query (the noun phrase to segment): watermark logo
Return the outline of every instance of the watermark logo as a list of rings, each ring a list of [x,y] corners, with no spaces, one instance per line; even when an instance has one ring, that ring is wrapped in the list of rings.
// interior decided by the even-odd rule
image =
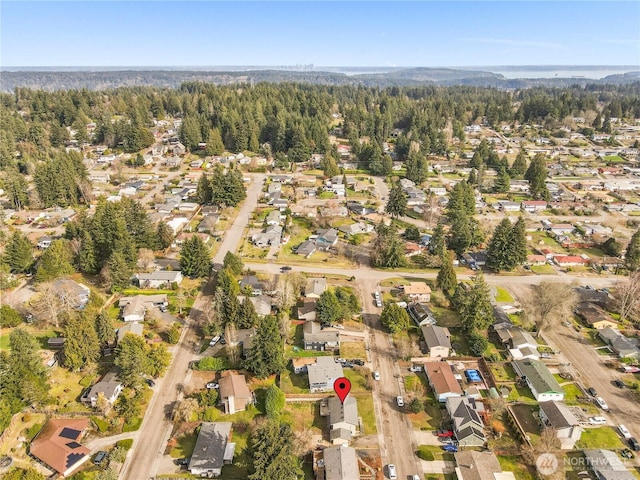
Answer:
[[[558,461],[555,455],[551,453],[543,453],[537,457],[536,462],[536,467],[538,472],[542,475],[550,475],[556,472],[558,468]]]

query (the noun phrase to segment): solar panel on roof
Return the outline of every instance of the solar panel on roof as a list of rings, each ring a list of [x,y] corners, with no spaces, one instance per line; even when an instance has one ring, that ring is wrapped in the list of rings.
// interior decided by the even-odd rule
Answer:
[[[81,460],[85,455],[86,454],[80,453],[72,453],[67,456],[66,468],[68,469],[69,468]]]
[[[59,435],[61,437],[74,440],[78,438],[80,436],[81,432],[78,430],[66,427],[64,428],[63,428]]]
[[[73,442],[66,443],[66,446],[70,448],[75,449],[81,446],[82,445],[75,441]]]

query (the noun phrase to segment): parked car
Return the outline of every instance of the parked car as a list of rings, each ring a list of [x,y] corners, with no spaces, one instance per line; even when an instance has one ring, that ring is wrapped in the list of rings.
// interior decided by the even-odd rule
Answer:
[[[190,459],[188,458],[181,458],[176,460],[176,464],[180,466],[187,466],[189,463]]]
[[[220,335],[216,335],[218,336],[214,336],[209,343],[209,346],[213,347],[214,346],[220,341],[221,337]]]
[[[630,446],[632,450],[636,451],[640,451],[640,442],[634,437],[632,437],[628,439],[629,446]]]
[[[595,401],[598,406],[603,410],[609,410],[609,408],[607,404],[602,397],[596,397]]]
[[[458,446],[454,444],[446,444],[448,445],[443,445],[442,448],[444,451],[452,453],[458,452]]]
[[[421,372],[423,371],[423,367],[418,365],[414,366],[411,366],[409,369],[409,371],[414,372]]]
[[[593,387],[589,387],[587,390],[587,391],[591,396],[596,397],[597,397],[597,392]]]
[[[107,455],[107,452],[105,451],[98,451],[94,458],[93,462],[95,465],[99,465],[103,462]]]
[[[207,389],[219,389],[219,384],[215,382],[209,382],[211,383],[207,383],[206,386]]]
[[[343,364],[348,361],[347,360],[343,358],[339,357],[338,358],[334,358],[334,361],[337,363]]]
[[[619,379],[615,379],[614,382],[613,382],[616,387],[621,388],[625,388],[625,384]]]
[[[403,407],[404,405],[404,401],[402,396],[397,396],[396,398],[396,402],[398,407]]]
[[[632,438],[632,436],[628,429],[627,429],[625,425],[621,424],[617,426],[618,430],[623,437],[628,440],[628,439]]]
[[[449,437],[449,438],[453,436],[453,431],[451,430],[445,430],[441,429],[443,430],[438,430],[436,431],[436,435],[439,437]]]
[[[620,451],[620,455],[624,458],[629,459],[633,459],[634,457],[633,453],[628,449],[626,448]]]
[[[397,473],[396,468],[394,464],[389,464],[388,467],[389,479],[392,480],[396,480],[397,478]]]
[[[364,366],[365,364],[365,362],[363,360],[359,359],[352,359],[351,362],[356,365],[360,366]]]
[[[607,423],[607,422],[606,418],[599,416],[595,416],[597,417],[589,417],[588,420],[590,424],[597,425],[603,425]]]
[[[380,373],[378,371],[374,371],[373,374],[373,376],[374,380],[379,381],[380,379]]]
[[[150,387],[155,387],[155,382],[151,379],[145,379],[145,383]]]
[[[284,271],[288,271],[292,270],[292,267],[288,266],[282,266],[280,270],[284,272]]]

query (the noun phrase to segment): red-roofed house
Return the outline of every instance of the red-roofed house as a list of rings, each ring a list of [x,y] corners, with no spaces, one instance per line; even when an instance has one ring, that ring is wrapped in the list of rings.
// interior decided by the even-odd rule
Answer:
[[[566,255],[568,256],[555,256],[554,261],[557,265],[562,266],[580,266],[585,265],[590,261],[580,256]]]
[[[31,443],[29,453],[63,476],[68,476],[90,458],[90,450],[78,443],[89,425],[89,421],[86,417],[81,419],[49,419]]]

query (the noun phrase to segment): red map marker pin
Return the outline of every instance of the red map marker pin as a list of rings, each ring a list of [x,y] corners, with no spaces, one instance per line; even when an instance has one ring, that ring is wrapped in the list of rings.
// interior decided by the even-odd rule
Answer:
[[[351,381],[344,377],[339,377],[341,378],[336,379],[333,386],[335,391],[342,404],[344,401],[351,389]]]

